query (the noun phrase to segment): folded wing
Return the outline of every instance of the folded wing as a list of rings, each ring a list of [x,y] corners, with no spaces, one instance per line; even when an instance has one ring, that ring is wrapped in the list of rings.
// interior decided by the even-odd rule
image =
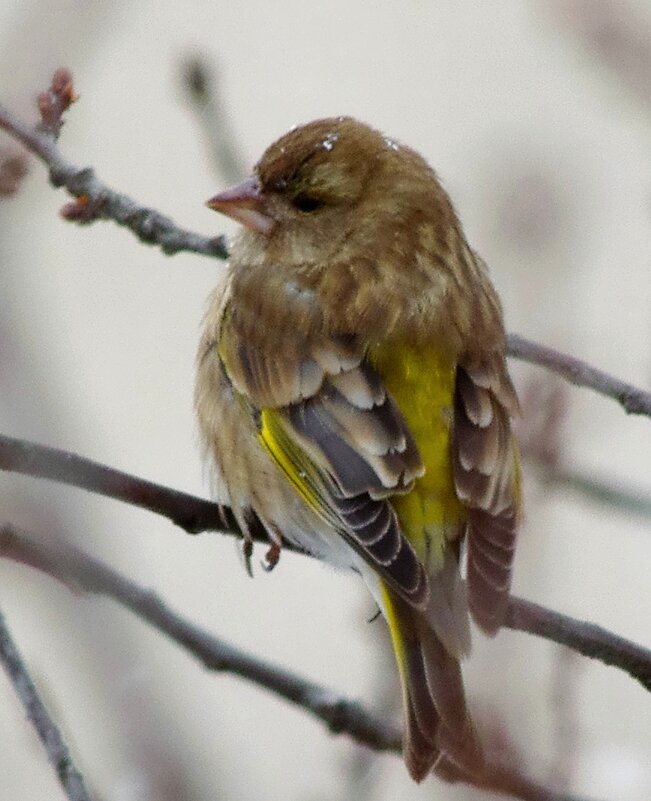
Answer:
[[[473,617],[479,626],[489,634],[495,633],[503,622],[509,595],[516,534],[520,513],[520,482],[517,447],[511,431],[510,418],[518,409],[516,396],[501,360],[497,358],[480,364],[471,362],[458,368],[455,395],[453,446],[454,479],[458,497],[468,508],[467,539],[467,572],[469,605]]]
[[[235,388],[246,398],[259,422],[259,440],[305,501],[411,606],[425,607],[428,597],[428,580],[424,568],[402,532],[388,496],[409,491],[424,470],[418,450],[402,414],[384,387],[380,377],[350,338],[336,337],[308,348],[306,353],[288,352],[274,355],[236,340],[226,328],[220,343],[220,356]]]

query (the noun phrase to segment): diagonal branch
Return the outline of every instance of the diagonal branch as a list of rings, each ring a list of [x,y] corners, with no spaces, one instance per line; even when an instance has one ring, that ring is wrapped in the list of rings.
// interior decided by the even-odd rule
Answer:
[[[7,437],[0,436],[0,469],[55,481],[89,490],[151,511],[166,517],[190,533],[215,529],[234,536],[242,536],[230,508],[150,482],[70,453]],[[565,645],[585,655],[625,671],[651,691],[651,651],[590,623],[585,623],[521,599],[512,598],[505,626],[527,632]],[[267,543],[267,536],[262,526],[253,522],[251,532],[255,541]],[[284,546],[287,550],[300,551],[289,543]]]
[[[569,382],[577,386],[589,388],[618,402],[630,414],[639,414],[651,417],[651,393],[624,382],[576,358],[549,347],[538,344],[516,334],[509,334],[507,340],[507,353],[514,357],[543,367],[559,375]]]
[[[309,682],[281,667],[257,658],[206,632],[173,612],[153,592],[146,590],[93,557],[62,541],[52,545],[32,539],[12,526],[2,526],[0,530],[0,556],[31,566],[59,580],[71,589],[111,597],[180,644],[212,671],[232,673],[261,686],[306,709],[326,723],[334,733],[345,731],[360,742],[376,750],[400,752],[400,732],[366,712],[355,702],[343,700],[333,692]]]
[[[651,650],[630,641],[595,624],[579,620],[526,600],[512,596],[510,601],[504,626],[513,630],[527,632],[566,646],[590,658],[596,659],[607,665],[616,667],[626,672],[640,683],[646,690],[651,691]]]
[[[99,219],[110,219],[132,231],[140,241],[158,246],[168,255],[186,251],[223,259],[229,257],[224,236],[210,238],[180,228],[168,217],[153,209],[141,206],[126,195],[118,193],[99,180],[91,168],[82,168],[66,160],[57,146],[55,136],[50,127],[26,125],[0,104],[0,128],[4,129],[41,160],[49,170],[50,180],[55,187],[64,186],[78,201],[65,207],[62,216],[78,222],[87,223]]]
[[[184,62],[182,71],[183,87],[209,145],[214,166],[222,179],[229,185],[238,183],[247,175],[235,137],[230,127],[228,115],[224,112],[225,102],[221,88],[221,76],[219,71],[211,68],[207,61],[199,54],[195,54]]]
[[[199,628],[176,613],[152,592],[144,589],[98,560],[65,543],[49,544],[38,542],[9,525],[0,528],[0,555],[34,567],[61,581],[69,587],[109,597],[149,623],[185,649],[211,671],[231,673],[264,688],[307,711],[327,726],[333,734],[346,733],[359,743],[378,751],[401,753],[401,735],[397,728],[367,711],[359,702],[344,698],[331,690],[309,681],[279,666],[262,660]],[[514,796],[525,801],[581,801],[576,797],[557,792],[529,780],[513,769],[492,763],[477,777],[464,776],[461,781],[476,787]]]
[[[83,779],[74,764],[59,730],[47,711],[23,662],[4,620],[4,616],[0,612],[0,661],[9,677],[29,719],[35,728],[68,798],[72,801],[90,801],[90,797],[85,787]],[[5,534],[0,530],[0,554],[2,550],[1,541]]]

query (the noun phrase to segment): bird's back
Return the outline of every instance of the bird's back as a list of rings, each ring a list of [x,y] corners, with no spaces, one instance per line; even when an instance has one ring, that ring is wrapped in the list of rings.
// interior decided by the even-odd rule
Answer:
[[[450,454],[452,430],[455,374],[454,356],[449,350],[434,343],[406,344],[398,341],[375,346],[369,353],[370,359],[401,411],[417,444],[425,471],[407,494],[392,496],[391,502],[396,510],[403,532],[413,544],[419,556],[430,572],[435,573],[442,568],[446,540],[455,538],[459,533],[464,510],[456,495]]]

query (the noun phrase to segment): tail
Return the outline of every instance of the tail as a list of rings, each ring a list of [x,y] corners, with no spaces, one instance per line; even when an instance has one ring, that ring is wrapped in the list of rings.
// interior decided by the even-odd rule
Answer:
[[[476,775],[481,772],[483,761],[482,752],[466,707],[459,659],[462,654],[449,652],[450,642],[444,644],[430,624],[428,614],[410,606],[383,584],[382,595],[384,611],[390,630],[402,686],[405,720],[403,743],[403,758],[414,781],[420,781],[432,770],[450,780],[469,774]]]

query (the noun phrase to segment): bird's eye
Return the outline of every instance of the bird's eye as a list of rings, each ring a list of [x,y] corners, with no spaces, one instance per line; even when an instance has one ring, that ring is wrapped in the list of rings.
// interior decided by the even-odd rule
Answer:
[[[310,213],[316,211],[324,205],[324,201],[308,194],[301,193],[297,195],[292,199],[292,203],[296,209],[304,213]]]

